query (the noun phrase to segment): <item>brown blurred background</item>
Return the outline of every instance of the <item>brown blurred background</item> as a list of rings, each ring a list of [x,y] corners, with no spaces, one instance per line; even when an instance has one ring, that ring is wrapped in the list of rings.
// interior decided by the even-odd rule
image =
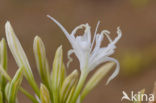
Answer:
[[[65,64],[67,61],[67,52],[71,47],[68,41],[62,31],[51,21],[45,15],[49,14],[55,18],[63,24],[70,33],[74,27],[87,22],[91,25],[93,32],[97,22],[99,19],[101,22],[99,32],[103,29],[109,29],[112,33],[111,35],[113,39],[116,35],[116,30],[117,26],[120,26],[123,33],[123,35],[117,46],[116,53],[112,56],[119,60],[121,64],[121,71],[118,77],[113,80],[108,86],[104,85],[108,77],[108,76],[91,92],[85,100],[84,103],[121,103],[122,91],[123,90],[130,94],[130,90],[136,92],[144,88],[145,88],[147,94],[152,92],[153,85],[156,80],[156,0],[0,0],[0,38],[5,37],[4,25],[7,20],[11,21],[13,27],[22,44],[28,57],[36,79],[40,84],[40,80],[36,68],[32,47],[33,43],[33,39],[35,35],[39,35],[43,40],[46,46],[47,54],[50,63],[52,64],[53,59],[56,48],[60,45],[63,45],[64,53],[64,58]],[[9,50],[8,55],[8,70],[10,75],[13,76],[17,68],[16,64]],[[26,97],[20,93],[19,94],[20,103],[29,103]],[[73,68],[79,68],[78,60],[71,64],[69,71]],[[23,82],[23,87],[28,89],[31,92],[30,88],[27,84],[25,79]],[[123,101],[123,103],[127,103],[127,101]]]

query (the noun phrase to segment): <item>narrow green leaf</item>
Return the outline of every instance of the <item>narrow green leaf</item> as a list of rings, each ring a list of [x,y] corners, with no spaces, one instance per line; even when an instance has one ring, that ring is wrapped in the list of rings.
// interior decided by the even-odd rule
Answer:
[[[41,84],[40,91],[40,97],[41,103],[51,103],[50,100],[50,95],[48,90],[44,84]]]
[[[21,87],[18,89],[25,95],[34,103],[38,103],[36,99],[29,93],[24,89]],[[0,74],[4,76],[6,80],[8,80],[10,83],[12,81],[11,77],[7,74],[7,72],[3,69],[1,65],[0,66]],[[5,89],[7,87],[6,85]],[[8,89],[7,88],[7,90],[8,90]],[[8,94],[8,93],[7,92],[7,94]],[[6,94],[6,96],[7,96],[7,95]]]
[[[9,98],[8,100],[9,89],[10,87],[10,83],[9,81],[6,85],[5,90],[5,95],[8,103]]]
[[[4,103],[3,100],[3,94],[1,90],[0,91],[0,103]]]
[[[76,70],[74,70],[64,81],[60,91],[60,97],[61,103],[64,103],[67,99],[73,87],[76,83],[78,80],[78,71]]]
[[[18,70],[10,83],[8,94],[8,103],[16,103],[16,98],[17,92],[21,84],[23,77],[23,71],[24,67],[22,67],[19,69]]]
[[[36,36],[34,40],[34,43],[33,48],[36,62],[39,73],[43,83],[48,87],[49,87],[50,78],[49,71],[49,66],[46,55],[45,47],[43,42],[40,37]]]
[[[86,85],[82,92],[81,98],[81,102],[89,92],[97,85],[100,81],[112,68],[114,64],[114,62],[110,62],[106,64],[103,65],[105,66],[100,67],[93,75],[89,80]]]
[[[4,38],[0,41],[0,63],[5,70],[7,69],[7,51],[6,42]]]
[[[5,39],[3,38],[0,42],[0,65],[3,67],[4,71],[7,71],[7,49]],[[5,100],[5,96],[4,94],[6,93],[4,93],[6,82],[6,80],[3,75],[0,75],[0,82],[2,95],[4,95],[3,97]]]
[[[71,90],[65,103],[71,103],[72,97],[73,99],[73,94],[74,94],[76,87],[76,83],[72,88]]]
[[[60,87],[61,87],[66,77],[66,68],[65,68],[65,64],[64,63],[62,63],[62,67],[61,67],[61,74],[60,74],[60,78],[62,78],[60,79]],[[63,61],[62,61],[63,62]]]
[[[0,74],[4,76],[7,80],[11,81],[11,78],[10,77],[1,65],[0,66]]]
[[[29,83],[32,87],[37,95],[39,96],[39,89],[34,79],[34,77],[32,73],[31,68],[28,61],[27,57],[20,43],[20,42],[16,36],[12,27],[9,21],[7,21],[5,26],[6,36],[9,48],[10,48],[11,52],[15,59],[18,66],[20,67],[24,66],[24,72],[25,76]]]
[[[63,62],[63,58],[62,47],[61,45],[56,51],[55,56],[53,63],[53,68],[51,76],[52,90],[54,99],[53,97],[54,101],[54,103],[59,103],[59,90],[62,84],[63,80],[61,79],[64,79],[65,69]]]

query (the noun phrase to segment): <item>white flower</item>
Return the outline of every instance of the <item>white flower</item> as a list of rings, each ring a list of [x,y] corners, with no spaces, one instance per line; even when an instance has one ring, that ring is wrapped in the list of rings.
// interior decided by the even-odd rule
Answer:
[[[62,30],[66,36],[72,46],[73,49],[68,51],[68,56],[70,59],[70,55],[73,53],[75,53],[75,54],[78,59],[80,63],[80,66],[81,72],[85,71],[89,72],[96,68],[99,64],[109,61],[112,61],[116,63],[116,68],[114,72],[109,78],[107,82],[108,83],[113,79],[116,77],[119,72],[119,68],[120,68],[118,61],[115,59],[108,56],[112,55],[114,53],[114,49],[117,47],[115,45],[121,37],[122,34],[119,27],[117,29],[117,36],[113,41],[109,36],[110,32],[108,30],[104,30],[100,33],[97,33],[97,30],[100,22],[98,22],[95,32],[93,40],[91,42],[91,28],[88,23],[86,24],[82,24],[78,26],[70,33],[68,33],[66,29],[55,19],[52,17],[48,15],[48,17],[56,23]],[[108,47],[100,47],[103,39],[105,35],[108,39],[110,43],[106,46]],[[76,32],[80,29],[82,29],[85,28],[84,34],[80,36],[75,36]],[[94,47],[94,42],[96,43]]]

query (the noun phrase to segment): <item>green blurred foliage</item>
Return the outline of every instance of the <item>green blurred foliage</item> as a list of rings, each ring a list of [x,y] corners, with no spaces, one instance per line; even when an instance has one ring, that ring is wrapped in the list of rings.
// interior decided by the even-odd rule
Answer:
[[[142,7],[148,4],[150,0],[131,0],[131,3],[136,7]]]
[[[119,59],[121,66],[121,75],[129,76],[132,75],[139,73],[144,70],[147,69],[148,69],[154,65],[155,64],[154,62],[156,59],[156,48],[155,46],[151,46],[151,47],[146,48],[143,50],[133,50],[135,49],[127,50],[122,50],[124,51],[120,54],[119,58],[121,59]]]

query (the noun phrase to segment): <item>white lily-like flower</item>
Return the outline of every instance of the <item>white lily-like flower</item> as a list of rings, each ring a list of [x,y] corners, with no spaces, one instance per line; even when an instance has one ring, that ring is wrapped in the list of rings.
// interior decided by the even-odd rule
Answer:
[[[109,56],[113,54],[116,47],[115,45],[118,41],[121,38],[122,34],[119,27],[117,29],[117,36],[113,41],[109,36],[110,32],[108,30],[104,30],[100,33],[97,33],[97,30],[100,22],[98,22],[97,26],[95,31],[93,40],[91,40],[91,28],[88,23],[86,24],[82,24],[76,27],[71,33],[67,32],[67,31],[57,20],[52,17],[48,15],[47,15],[50,19],[54,21],[62,30],[72,46],[73,49],[69,50],[68,52],[68,56],[70,59],[70,55],[73,53],[75,53],[75,54],[78,59],[80,63],[80,66],[81,72],[85,71],[89,72],[96,68],[99,64],[109,61],[112,61],[116,63],[116,68],[114,72],[109,78],[107,82],[107,84],[113,79],[116,77],[119,72],[120,66],[117,60]],[[109,43],[107,46],[108,47],[101,47],[102,39],[103,41],[104,36],[108,37]],[[85,28],[84,34],[80,36],[75,36],[76,32],[80,29],[82,29]],[[94,47],[94,43],[95,41],[95,45]]]

